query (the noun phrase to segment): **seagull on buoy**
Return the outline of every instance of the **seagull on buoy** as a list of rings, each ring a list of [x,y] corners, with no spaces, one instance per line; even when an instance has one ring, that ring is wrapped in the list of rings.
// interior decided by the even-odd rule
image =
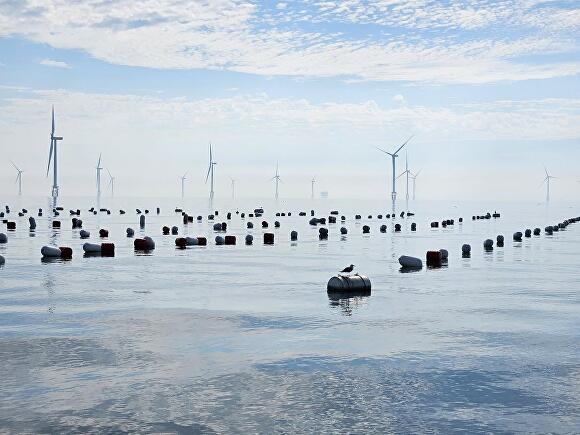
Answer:
[[[339,272],[342,273],[351,273],[354,269],[355,266],[352,264],[347,267],[346,267],[341,271]]]

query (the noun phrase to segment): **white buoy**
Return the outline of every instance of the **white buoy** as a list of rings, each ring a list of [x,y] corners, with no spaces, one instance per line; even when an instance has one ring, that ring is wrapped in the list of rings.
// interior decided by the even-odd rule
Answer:
[[[2,233],[0,233],[0,244],[8,243],[7,242],[8,240],[6,234]]]
[[[90,237],[90,232],[86,230],[81,230],[79,233],[81,239],[85,239]]]
[[[87,253],[100,253],[101,251],[101,245],[99,244],[98,244],[87,243],[83,244],[83,251]]]
[[[404,256],[399,257],[399,261],[400,265],[404,268],[421,269],[423,265],[421,259],[414,257],[408,256],[402,255]]]
[[[57,257],[61,257],[61,251],[59,248],[50,246],[43,246],[41,249],[41,253],[43,257],[49,257],[53,258]]]

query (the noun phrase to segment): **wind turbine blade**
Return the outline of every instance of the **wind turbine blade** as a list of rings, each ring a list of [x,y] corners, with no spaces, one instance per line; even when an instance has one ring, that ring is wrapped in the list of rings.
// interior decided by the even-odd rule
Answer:
[[[549,177],[549,176],[546,166],[544,165],[545,172],[547,177]]]
[[[21,174],[19,172],[16,178],[15,183],[16,184],[17,183],[19,179]]]
[[[49,153],[49,160],[47,170],[47,176],[48,178],[51,162],[51,161],[53,153],[53,148],[54,142],[51,138],[51,143]]]
[[[396,179],[398,179],[404,175],[407,171],[403,171],[401,174],[396,177]]]
[[[414,176],[415,178],[421,173],[422,169],[421,169],[415,173]]]
[[[11,163],[14,168],[18,171],[20,171],[20,169],[16,166],[14,162],[10,160]]]
[[[102,153],[100,153],[98,161],[97,168],[100,168],[101,159],[102,155]]]
[[[207,183],[212,167],[212,166],[211,162],[208,168],[208,170],[205,181]]]
[[[409,139],[402,144],[393,154],[397,154],[409,141],[414,137],[413,135],[409,137]]]
[[[182,178],[185,179],[185,178],[188,173],[188,171],[186,171],[186,174],[185,172]]]
[[[378,147],[375,147],[376,149],[384,153],[392,156],[392,154]]]
[[[113,178],[108,168],[106,169],[108,173],[108,174],[112,180],[112,178]]]
[[[54,136],[55,128],[54,108],[54,104],[52,107],[52,123],[51,132],[51,136]]]

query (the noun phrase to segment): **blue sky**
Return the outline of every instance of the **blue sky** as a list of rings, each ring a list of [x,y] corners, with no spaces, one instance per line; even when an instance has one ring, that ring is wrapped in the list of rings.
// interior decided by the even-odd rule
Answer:
[[[335,196],[384,197],[389,176],[389,164],[373,147],[392,148],[412,134],[416,135],[407,148],[412,171],[422,168],[422,196],[435,199],[468,197],[542,200],[541,182],[544,163],[560,179],[552,185],[554,199],[579,200],[580,160],[580,5],[574,1],[505,0],[501,1],[360,0],[283,2],[152,0],[91,0],[80,2],[57,0],[0,1],[0,150],[5,158],[0,164],[0,194],[11,194],[14,189],[11,159],[25,169],[25,193],[42,194],[51,190],[45,177],[51,104],[56,106],[58,132],[65,137],[61,147],[61,193],[75,195],[94,193],[94,166],[101,151],[105,165],[115,174],[118,195],[179,194],[178,174],[190,170],[188,195],[205,196],[207,188],[203,183],[209,140],[214,143],[218,165],[216,196],[229,196],[229,176],[238,179],[239,196],[272,196],[274,187],[265,182],[279,160],[284,183],[282,197],[309,196],[309,179],[316,174],[320,187]]]

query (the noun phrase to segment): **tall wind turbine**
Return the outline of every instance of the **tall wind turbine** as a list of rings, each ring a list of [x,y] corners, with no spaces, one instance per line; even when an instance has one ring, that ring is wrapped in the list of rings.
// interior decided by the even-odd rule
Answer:
[[[416,179],[420,173],[422,171],[420,170],[414,174],[410,173],[411,178],[413,183],[412,190],[412,198],[414,202],[415,200],[415,195]]]
[[[231,183],[232,199],[235,199],[235,184],[236,180],[234,178],[230,177]]]
[[[15,163],[11,161],[11,163],[13,166],[17,171],[18,172],[15,183],[18,183],[19,185],[19,196],[23,195],[22,194],[22,173],[25,171],[20,170],[15,164]]]
[[[178,178],[181,180],[181,197],[183,200],[184,196],[184,183],[186,179],[186,175],[188,174],[188,171],[182,176]]]
[[[316,178],[314,176],[311,181],[311,199],[314,199],[314,186],[316,182]]]
[[[279,182],[281,182],[281,177],[280,179],[279,172],[278,163],[277,163],[275,176],[270,179],[271,181],[274,180],[275,180],[275,187],[276,185],[275,196],[276,200],[278,199],[279,195]]]
[[[101,174],[100,174],[103,168],[102,166],[101,168],[101,160],[102,154],[100,154],[96,168],[96,179],[97,191],[97,195],[100,196],[101,194]]]
[[[401,145],[397,150],[392,153],[390,153],[378,147],[376,148],[386,154],[390,155],[392,160],[392,189],[391,196],[393,204],[393,210],[394,208],[397,194],[396,191],[396,159],[398,156],[398,152],[411,140],[413,136],[411,136],[408,140]]]
[[[113,198],[114,194],[114,186],[115,176],[114,178],[107,167],[107,171],[110,178],[109,185],[111,188],[111,195]]]
[[[210,196],[210,201],[212,201],[214,197],[214,166],[218,163],[213,161],[212,147],[210,141],[209,148],[209,164],[208,171],[206,177],[206,184],[211,174]]]
[[[402,172],[397,178],[397,179],[404,175],[406,175],[406,208],[408,212],[409,192],[409,177],[411,173],[408,166],[408,154],[406,151],[405,167],[405,171]]]
[[[550,180],[552,179],[556,179],[557,177],[549,175],[549,174],[546,167],[544,165],[546,176],[547,177],[543,180],[542,185],[545,183],[546,183],[547,190],[546,193],[546,203],[549,203],[550,201]]]
[[[47,178],[50,170],[51,161],[53,160],[53,179],[52,196],[54,201],[58,196],[59,191],[58,182],[58,169],[57,148],[58,141],[62,141],[64,137],[55,136],[55,128],[54,105],[52,108],[52,123],[50,139],[50,143],[49,160],[47,170]]]

